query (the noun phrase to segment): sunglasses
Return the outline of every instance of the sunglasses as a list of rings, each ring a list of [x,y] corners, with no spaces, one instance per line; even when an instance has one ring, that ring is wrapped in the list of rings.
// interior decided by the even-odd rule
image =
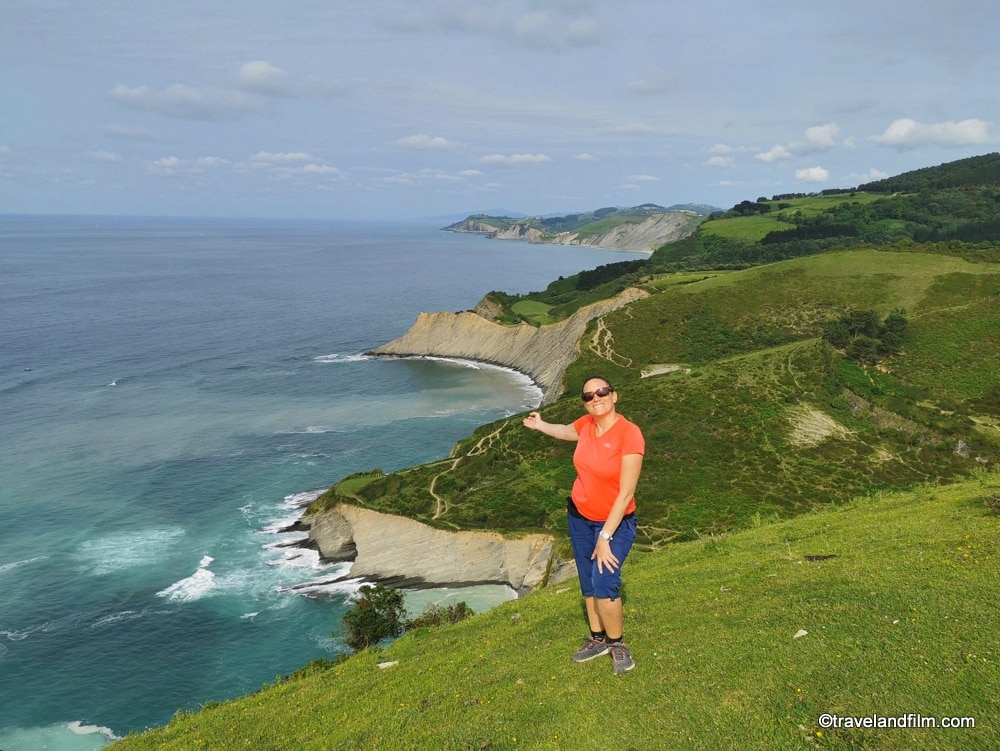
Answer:
[[[614,391],[613,387],[607,386],[601,387],[591,392],[582,392],[581,397],[584,402],[591,402],[595,397],[606,397]]]

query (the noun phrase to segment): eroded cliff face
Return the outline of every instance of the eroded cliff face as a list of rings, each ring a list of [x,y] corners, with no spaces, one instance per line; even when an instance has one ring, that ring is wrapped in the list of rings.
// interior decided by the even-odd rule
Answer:
[[[554,576],[565,579],[567,566],[553,554],[553,539],[546,535],[532,535],[512,540],[487,532],[453,532],[436,529],[407,518],[385,514],[359,507],[342,504],[334,508],[304,517],[300,522],[309,528],[309,539],[324,557],[333,561],[353,561],[350,577],[389,582],[398,586],[431,586],[505,583],[521,593],[539,588]]]
[[[621,224],[600,235],[581,238],[578,232],[569,232],[558,235],[551,242],[567,245],[578,245],[614,249],[624,249],[651,252],[670,242],[680,239],[690,233],[690,215],[682,212],[669,212],[671,213],[651,215],[641,223]]]
[[[411,329],[401,337],[375,349],[370,353],[378,355],[451,357],[481,361],[509,367],[527,375],[543,390],[543,404],[549,404],[558,398],[565,369],[579,354],[578,343],[589,321],[644,297],[649,293],[637,288],[629,288],[614,298],[597,302],[582,308],[565,321],[536,328],[527,324],[508,326],[497,324],[474,312],[421,313]]]
[[[535,243],[544,243],[651,252],[667,243],[683,238],[692,231],[692,214],[688,212],[674,211],[648,215],[641,222],[622,223],[600,234],[584,233],[573,231],[558,233],[546,232],[530,225],[526,222],[517,222],[504,227],[497,227],[481,220],[471,218],[445,228],[450,231],[480,234],[492,239],[511,240],[524,240]]]

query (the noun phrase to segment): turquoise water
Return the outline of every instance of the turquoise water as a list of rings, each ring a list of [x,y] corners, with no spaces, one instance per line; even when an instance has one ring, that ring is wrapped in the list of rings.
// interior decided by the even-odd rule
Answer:
[[[349,579],[349,565],[323,565],[314,552],[293,545],[302,535],[281,532],[319,492],[348,473],[379,467],[388,472],[440,457],[478,425],[536,405],[540,394],[528,380],[507,370],[446,361],[369,358],[362,353],[403,333],[421,310],[466,310],[492,288],[519,293],[544,287],[553,278],[627,257],[613,251],[530,245],[441,232],[435,226],[261,221],[35,217],[0,217],[0,702],[0,750],[9,751],[94,749],[116,736],[167,722],[176,711],[249,693],[314,659],[348,651],[335,631],[357,583]],[[464,599],[481,608],[513,595],[504,587],[458,592],[412,593],[408,602],[417,611],[431,598]]]

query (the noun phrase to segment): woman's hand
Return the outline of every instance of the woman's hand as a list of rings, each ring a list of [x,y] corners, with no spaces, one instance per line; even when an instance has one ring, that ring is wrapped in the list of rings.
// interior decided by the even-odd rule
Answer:
[[[598,569],[600,573],[604,574],[604,566],[609,571],[615,571],[620,563],[619,559],[615,556],[610,547],[610,542],[599,536],[594,552],[591,557],[591,560],[596,560],[598,565]]]
[[[543,422],[539,412],[532,411],[523,420],[523,425],[529,429],[540,430]]]
[[[549,423],[544,420],[536,410],[528,414],[523,420],[523,425],[527,428],[538,431],[557,439],[569,441],[577,441],[579,436],[572,424],[567,425],[563,424]]]

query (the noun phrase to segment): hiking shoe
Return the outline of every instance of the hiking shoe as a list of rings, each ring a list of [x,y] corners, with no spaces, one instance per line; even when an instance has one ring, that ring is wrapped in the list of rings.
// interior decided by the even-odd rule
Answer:
[[[635,663],[632,658],[629,648],[620,642],[612,643],[609,646],[613,661],[613,675],[621,675],[635,667]]]
[[[572,655],[571,660],[578,663],[587,661],[607,653],[609,648],[608,642],[603,639],[598,640],[593,637],[589,637],[575,654]]]

